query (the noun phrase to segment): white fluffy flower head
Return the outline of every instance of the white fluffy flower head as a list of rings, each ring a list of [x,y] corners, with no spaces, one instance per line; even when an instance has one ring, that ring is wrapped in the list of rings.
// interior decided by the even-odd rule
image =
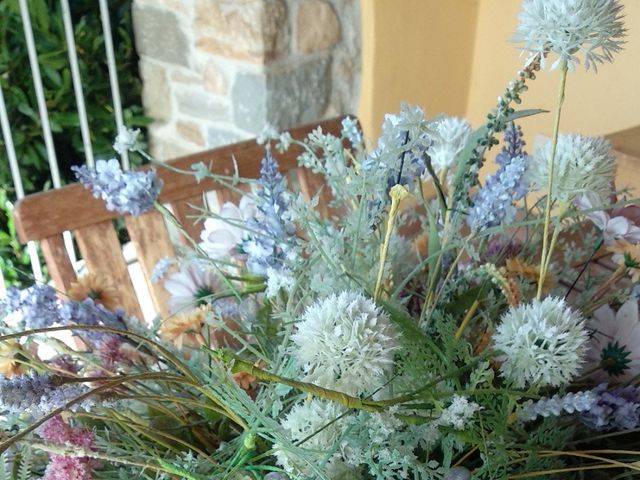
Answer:
[[[591,67],[597,70],[597,63],[611,62],[614,54],[621,50],[625,33],[622,18],[622,6],[619,0],[524,0],[519,17],[519,23],[513,40],[523,44],[523,52],[529,52],[528,63],[537,55],[541,55],[541,62],[544,63],[544,52],[551,50],[560,57],[552,64],[551,69],[556,68],[562,61],[566,61],[570,69],[580,62],[577,53],[583,54],[583,62],[587,70]]]
[[[471,126],[464,119],[452,117],[444,117],[432,124],[430,136],[432,143],[427,151],[430,157],[435,171],[438,172],[446,168],[451,168],[454,164],[457,155],[465,146],[472,132]]]
[[[555,155],[553,179],[553,184],[551,193],[552,199],[564,202],[571,202],[578,196],[587,192],[600,198],[603,203],[610,193],[614,170],[614,159],[608,141],[602,138],[587,137],[574,134],[564,134],[559,136]],[[547,142],[537,149],[529,165],[527,176],[533,191],[546,191],[548,185],[549,171],[548,160],[551,154],[551,141]]]
[[[348,417],[339,418],[344,414],[344,408],[333,402],[325,401],[314,398],[313,399],[294,405],[287,416],[282,422],[281,425],[293,443],[297,443],[306,440],[299,446],[308,451],[307,455],[314,455],[310,452],[316,452],[317,464],[321,461],[325,452],[333,447],[340,438]],[[276,453],[277,463],[289,473],[308,473],[308,465],[296,454],[276,445]],[[332,467],[334,463],[338,462],[338,458],[332,458],[324,468],[328,469]]]
[[[524,388],[530,384],[538,386],[546,385],[559,386],[568,383],[579,371],[587,350],[588,334],[580,314],[570,309],[562,298],[548,297],[541,301],[535,300],[528,304],[510,308],[508,312],[503,315],[502,320],[493,337],[494,347],[503,354],[498,360],[502,361],[501,375],[518,388]]]
[[[302,368],[305,381],[353,395],[372,392],[383,385],[393,366],[393,355],[398,346],[393,328],[387,315],[378,308],[373,301],[367,298],[360,293],[347,291],[338,295],[333,294],[308,307],[297,327],[297,332],[291,336],[296,348],[294,354]]]

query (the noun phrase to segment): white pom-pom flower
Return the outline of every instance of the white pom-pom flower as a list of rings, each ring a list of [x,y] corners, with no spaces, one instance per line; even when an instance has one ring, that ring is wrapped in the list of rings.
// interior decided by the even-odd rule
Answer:
[[[586,354],[588,335],[582,316],[568,307],[564,300],[560,298],[548,297],[541,301],[535,300],[528,304],[510,308],[504,315],[493,337],[494,346],[502,355],[497,359],[502,362],[501,375],[518,388],[524,388],[528,385],[541,386],[545,385],[556,386],[567,384],[579,371]]]
[[[277,463],[290,474],[310,474],[311,469],[302,457],[314,460],[314,465],[319,466],[328,450],[334,448],[340,439],[348,417],[343,416],[345,409],[336,403],[313,398],[313,399],[295,405],[281,424],[291,441],[307,451],[304,455],[298,455],[294,452],[288,451],[280,445],[274,445]],[[335,453],[322,468],[327,478],[333,479],[341,476],[336,474],[345,470],[351,470],[341,461],[339,453]],[[352,475],[344,478],[354,478]]]
[[[373,392],[384,384],[393,367],[393,356],[398,347],[394,330],[387,315],[378,308],[373,301],[367,298],[360,293],[347,291],[338,295],[333,294],[308,307],[302,318],[297,324],[297,330],[291,338],[295,347],[294,355],[303,369],[303,381],[313,383],[323,387],[354,395]]]
[[[436,172],[453,167],[457,154],[463,150],[472,132],[472,129],[468,122],[461,118],[449,117],[444,117],[432,124],[429,136],[432,142],[427,152],[431,159],[432,164]]]
[[[527,63],[538,55],[544,67],[544,52],[551,51],[557,54],[559,58],[552,64],[551,69],[556,68],[562,61],[566,61],[570,69],[581,62],[577,54],[582,54],[585,68],[597,70],[597,63],[611,62],[614,54],[621,50],[625,31],[622,19],[622,6],[619,0],[523,0],[519,17],[519,23],[513,40],[523,44],[523,51],[530,54]]]
[[[564,202],[572,202],[577,196],[588,192],[603,202],[611,192],[611,187],[614,171],[614,158],[611,152],[609,143],[605,139],[589,137],[573,134],[559,135],[555,153],[553,179],[551,195],[553,200]],[[527,176],[533,191],[545,191],[548,187],[549,169],[548,160],[551,154],[551,142],[547,141],[537,149],[528,167]]]

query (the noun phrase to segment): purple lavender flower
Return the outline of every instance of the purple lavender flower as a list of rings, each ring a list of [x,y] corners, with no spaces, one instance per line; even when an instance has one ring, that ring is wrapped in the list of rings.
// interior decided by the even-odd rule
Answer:
[[[582,412],[579,416],[580,420],[586,425],[596,430],[628,430],[636,428],[640,425],[640,388],[636,386],[628,386],[611,390],[607,390],[607,384],[602,384],[592,390],[596,395],[596,402],[589,411]]]
[[[640,387],[630,386],[607,390],[607,384],[602,384],[591,390],[567,394],[562,396],[556,395],[550,398],[543,398],[535,402],[530,401],[524,404],[519,415],[523,421],[532,421],[539,417],[558,416],[564,413],[574,415],[587,426],[595,430],[630,430],[640,426]]]
[[[544,397],[535,402],[529,400],[522,408],[520,414],[520,418],[525,421],[532,421],[539,417],[559,416],[564,413],[572,414],[578,412],[586,412],[594,408],[597,402],[597,394],[592,391],[585,391],[583,392],[569,393],[565,395],[555,395],[549,398]]]
[[[88,388],[81,384],[65,384],[62,377],[56,377],[45,374],[34,374],[14,377],[9,379],[0,376],[0,408],[7,410],[13,414],[28,412],[36,415],[48,412],[64,405],[76,397],[88,392]],[[87,409],[94,404],[92,400],[86,399],[77,405]]]
[[[21,318],[26,328],[31,329],[45,328],[60,322],[60,318],[57,309],[57,298],[55,290],[47,285],[37,284],[20,291],[14,287],[9,288],[3,306],[3,310],[7,313],[17,312],[21,314]]]
[[[112,159],[107,161],[100,160],[96,162],[95,169],[91,169],[86,166],[72,167],[79,181],[86,189],[91,189],[95,198],[100,198],[105,201],[107,209],[123,214],[139,215],[153,208],[155,202],[159,195],[163,183],[157,176],[154,170],[144,172],[140,171],[129,171],[123,172],[117,160]]]
[[[289,211],[290,201],[286,188],[285,180],[279,171],[278,165],[268,148],[265,157],[262,161],[260,176],[258,181],[260,189],[257,195],[256,207],[257,211],[256,216],[247,222],[247,228],[251,233],[242,245],[243,250],[247,255],[247,268],[252,274],[262,275],[266,274],[268,268],[282,269],[293,253],[293,238],[295,234],[295,226],[291,220]]]
[[[66,323],[90,326],[101,326],[121,330],[127,330],[125,320],[125,311],[118,309],[113,311],[106,309],[103,305],[95,303],[92,299],[86,299],[81,302],[70,301],[62,303],[59,308],[59,314],[62,321]],[[85,330],[81,332],[82,336],[94,342],[104,341],[113,337],[118,337],[117,335],[98,331]]]
[[[529,158],[523,149],[525,144],[520,128],[512,123],[507,127],[504,137],[504,146],[501,152],[497,155],[496,160],[500,167],[495,175],[489,175],[483,188],[478,191],[473,199],[474,204],[469,211],[467,222],[472,229],[476,231],[512,222],[517,211],[513,203],[526,195],[528,188],[525,178],[526,166]]]

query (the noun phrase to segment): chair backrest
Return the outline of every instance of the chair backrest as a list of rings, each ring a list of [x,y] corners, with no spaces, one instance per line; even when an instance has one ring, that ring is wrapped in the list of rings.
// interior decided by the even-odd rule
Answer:
[[[118,290],[122,307],[130,314],[142,319],[142,311],[132,283],[113,221],[120,215],[106,210],[103,202],[95,198],[79,184],[75,183],[61,188],[31,195],[22,199],[15,205],[14,216],[17,233],[21,242],[39,241],[46,264],[57,289],[64,293],[77,278],[63,240],[63,232],[72,231],[88,272],[107,276]],[[154,210],[139,216],[124,216],[124,222],[135,251],[157,312],[166,313],[167,293],[161,285],[150,281],[153,268],[159,259],[176,255],[162,215]],[[198,183],[194,177],[159,167],[157,172],[164,185],[159,199],[161,203],[170,205],[175,216],[185,227],[191,237],[199,240],[201,225],[194,223],[193,218],[200,213],[193,208],[203,208],[203,192],[215,191],[221,201],[237,200],[237,194],[222,189],[221,185],[211,179],[206,179]],[[264,147],[251,140],[167,161],[174,168],[190,171],[193,164],[203,162],[217,175],[233,175],[236,168],[239,177],[258,178]],[[311,199],[323,186],[321,177],[298,167],[297,158],[303,151],[295,145],[277,157],[281,171],[297,181],[304,196]],[[293,139],[302,140],[318,126],[326,133],[340,135],[342,116],[318,123],[290,130]],[[326,209],[328,192],[323,188],[321,194]]]

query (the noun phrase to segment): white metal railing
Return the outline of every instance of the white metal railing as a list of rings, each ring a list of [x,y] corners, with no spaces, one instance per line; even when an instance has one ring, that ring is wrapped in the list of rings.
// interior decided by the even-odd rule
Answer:
[[[27,0],[18,0],[36,98],[43,137],[53,188],[61,188],[61,178],[51,129],[37,53]],[[88,120],[79,68],[70,8],[68,0],[60,0],[62,20],[64,27],[66,46],[69,57],[69,63],[86,162],[89,166],[94,164],[93,151]],[[100,13],[114,114],[117,133],[124,128],[123,115],[107,0],[99,0]],[[0,90],[0,125],[17,200],[25,195],[20,172],[20,168],[13,141],[11,125],[1,87]],[[35,242],[30,242],[27,247],[34,277],[37,281],[42,281],[43,277]],[[71,232],[64,232],[65,244],[72,261],[76,259]],[[129,168],[129,159],[126,153],[121,156],[122,168]],[[3,285],[0,289],[0,298],[4,291]],[[0,273],[0,284],[3,282]]]

